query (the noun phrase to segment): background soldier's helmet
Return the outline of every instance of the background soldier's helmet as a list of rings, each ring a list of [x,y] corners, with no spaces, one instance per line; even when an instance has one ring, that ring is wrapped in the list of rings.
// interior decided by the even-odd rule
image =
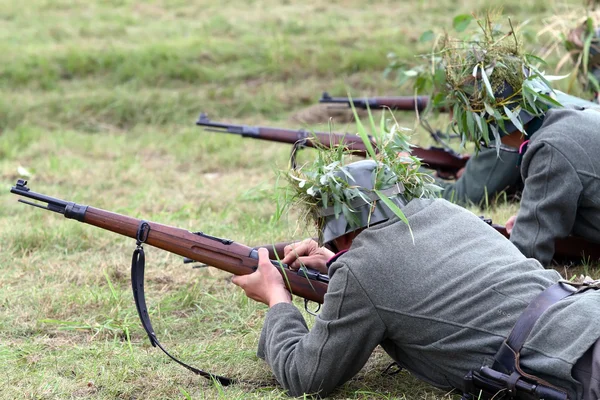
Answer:
[[[536,117],[543,117],[550,106],[562,106],[548,94],[553,93],[547,78],[531,62],[539,59],[523,52],[519,35],[514,30],[511,23],[509,32],[500,31],[492,20],[493,15],[487,14],[484,19],[477,20],[479,33],[472,35],[479,40],[468,40],[446,36],[440,53],[443,57],[445,76],[444,84],[437,87],[437,94],[431,98],[440,99],[453,113],[452,129],[464,140],[474,142],[476,151],[494,141],[499,142],[502,136],[518,131],[527,135],[532,134],[525,125]]]
[[[394,212],[378,198],[373,189],[378,189],[395,204],[400,207],[404,206],[407,202],[403,195],[404,189],[401,183],[396,183],[395,176],[388,166],[380,164],[372,160],[363,160],[349,164],[336,173],[338,177],[359,188],[362,196],[356,196],[349,204],[352,213],[337,213],[333,206],[319,209],[319,214],[322,219],[322,233],[323,243],[327,243],[347,233],[385,221],[395,216]],[[377,181],[380,187],[374,188]],[[391,184],[380,184],[387,181]]]
[[[517,117],[522,126],[524,126],[540,115],[535,115],[525,109],[520,107],[519,103],[513,103],[506,106],[509,110],[513,111],[518,107],[519,111]],[[515,97],[515,91],[506,81],[494,92],[494,96],[499,99],[503,99]],[[511,119],[503,120],[503,129],[498,129],[501,137],[520,130]],[[553,94],[553,89],[548,86],[545,82],[537,78],[535,82],[537,92],[548,95]],[[531,72],[527,67],[523,66],[522,68],[523,74],[523,79],[526,79],[531,76]],[[480,79],[479,84],[480,86],[482,84]],[[519,99],[522,95],[517,95]],[[492,117],[488,114],[489,117]]]
[[[600,28],[595,28],[591,41],[589,44],[589,49],[587,69],[594,77],[600,83]],[[567,38],[567,49],[571,51],[573,59],[577,59],[584,50],[587,33],[587,22],[568,32]],[[583,76],[582,81],[587,84],[587,77]]]

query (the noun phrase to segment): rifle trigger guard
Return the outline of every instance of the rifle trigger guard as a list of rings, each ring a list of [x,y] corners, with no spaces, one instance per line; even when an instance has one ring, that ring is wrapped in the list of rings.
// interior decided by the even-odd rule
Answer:
[[[144,243],[147,241],[150,229],[150,225],[147,221],[141,220],[137,230],[136,237],[136,245],[139,247]]]
[[[317,314],[320,310],[321,306],[322,305],[318,303],[317,302],[318,306],[315,310],[310,310],[308,306],[309,302],[311,302],[307,299],[304,299],[305,311],[311,315],[316,317],[319,314]]]

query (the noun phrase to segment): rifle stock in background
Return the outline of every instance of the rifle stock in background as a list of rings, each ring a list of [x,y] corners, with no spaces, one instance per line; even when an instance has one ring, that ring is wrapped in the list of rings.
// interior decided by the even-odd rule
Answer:
[[[554,260],[566,262],[580,263],[587,260],[596,261],[600,261],[600,245],[589,241],[581,237],[575,236],[569,236],[565,238],[560,238],[555,241],[555,249]],[[255,248],[266,247],[269,249],[269,256],[272,258],[278,258],[280,259],[284,257],[284,247],[295,242],[280,242],[271,245],[263,246],[258,246]],[[484,222],[488,223],[493,228],[508,239],[510,238],[505,226],[492,223],[491,219],[482,218]]]
[[[352,103],[355,108],[376,110],[374,109],[386,109],[406,111],[424,111],[428,106],[430,102],[430,97],[422,95],[416,96],[396,96],[368,97],[352,99],[345,97],[331,97],[328,92],[324,92],[318,102],[324,104],[334,104],[345,105],[350,108]],[[449,111],[444,107],[438,107],[437,110],[444,112]]]
[[[316,147],[320,145],[333,146],[342,145],[351,150],[357,155],[365,157],[367,153],[365,145],[361,137],[357,135],[321,132],[312,132],[305,130],[295,130],[278,128],[229,124],[211,121],[206,114],[202,113],[197,121],[196,125],[205,127],[206,131],[237,134],[244,137],[291,144],[299,144],[305,147]],[[435,147],[425,148],[415,146],[411,149],[413,155],[421,159],[424,166],[436,170],[440,177],[449,179],[456,176],[457,172],[464,167],[469,158],[447,149]]]

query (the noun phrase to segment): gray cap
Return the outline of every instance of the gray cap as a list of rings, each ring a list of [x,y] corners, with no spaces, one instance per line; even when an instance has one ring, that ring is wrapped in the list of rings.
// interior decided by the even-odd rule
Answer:
[[[346,204],[355,213],[359,222],[359,227],[347,220],[343,213],[338,213],[337,217],[333,206],[320,210],[319,215],[324,218],[322,237],[324,243],[328,243],[344,234],[385,221],[394,216],[394,212],[382,202],[373,190],[376,179],[381,186],[377,188],[399,207],[404,206],[407,202],[403,195],[404,189],[401,183],[396,182],[395,176],[388,166],[380,164],[378,169],[378,164],[372,160],[362,160],[343,167],[343,171],[336,175],[353,186],[361,188],[362,197],[358,196]],[[381,183],[389,180],[389,184]]]

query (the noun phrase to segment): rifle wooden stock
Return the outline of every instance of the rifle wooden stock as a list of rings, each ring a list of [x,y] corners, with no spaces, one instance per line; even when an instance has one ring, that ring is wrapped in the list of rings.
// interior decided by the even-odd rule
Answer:
[[[150,228],[145,243],[152,246],[192,259],[236,275],[245,275],[254,272],[258,263],[257,250],[230,240],[207,235],[201,232],[193,233],[187,230],[157,223],[142,220],[89,206],[85,206],[39,194],[29,190],[25,181],[19,181],[16,186],[11,189],[12,193],[47,203],[47,207],[21,200],[27,204],[36,206],[63,214],[68,218],[73,219],[131,238],[137,239],[138,230],[142,222],[147,222]],[[293,294],[309,300],[321,303],[327,290],[328,277],[312,276],[310,271],[294,271],[272,260],[271,262],[275,265],[283,276],[289,291]]]
[[[559,238],[555,240],[555,252],[553,258],[555,261],[580,262],[587,259],[594,261],[600,261],[600,244],[591,242],[582,237],[574,236],[570,236],[563,238]],[[510,238],[505,226],[494,224],[490,225],[507,238]]]
[[[252,256],[253,248],[225,239],[217,238],[199,233],[193,233],[186,230],[149,221],[150,228],[146,242],[150,245],[184,257],[187,257],[230,273],[236,275],[246,275],[254,272],[258,261],[256,256]],[[88,206],[83,222],[116,233],[136,239],[138,227],[142,220],[95,208]],[[327,284],[319,281],[310,279],[286,268],[277,268],[283,275],[289,291],[293,294],[309,300],[321,303],[327,290]]]
[[[360,136],[349,134],[344,135],[337,133],[313,132],[304,138],[293,140],[299,135],[292,135],[298,131],[282,129],[258,127],[258,131],[260,135],[259,139],[282,142],[293,144],[300,140],[308,139],[302,145],[314,148],[320,145],[326,145],[335,146],[342,145],[355,152],[355,154],[362,157],[366,157],[367,153],[366,147]],[[470,156],[464,156],[452,153],[442,148],[431,147],[426,149],[415,145],[411,150],[412,154],[420,159],[425,167],[438,171],[442,176],[455,176],[458,171],[465,166]],[[372,142],[376,151],[375,143]],[[311,137],[317,140],[310,140]]]

